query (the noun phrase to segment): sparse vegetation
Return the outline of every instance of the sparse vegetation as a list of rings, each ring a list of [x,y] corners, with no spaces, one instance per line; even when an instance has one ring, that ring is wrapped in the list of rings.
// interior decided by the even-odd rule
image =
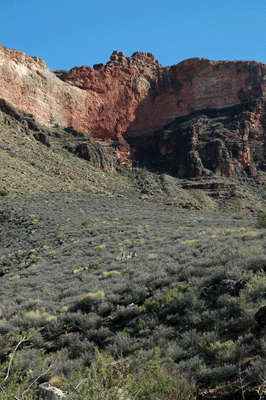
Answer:
[[[239,362],[248,373],[243,377],[245,385],[252,382],[253,369],[264,360],[264,336],[255,318],[256,311],[265,305],[266,269],[265,238],[254,217],[234,220],[230,214],[215,214],[184,210],[172,207],[119,198],[110,200],[102,196],[56,193],[52,198],[46,194],[11,200],[1,206],[3,252],[0,259],[1,281],[1,305],[0,332],[3,350],[1,354],[2,366],[7,362],[7,354],[15,343],[12,337],[17,332],[33,329],[38,333],[38,340],[31,345],[39,355],[42,351],[46,366],[54,363],[44,379],[48,380],[58,375],[63,388],[89,377],[99,355],[129,364],[129,371],[144,358],[148,360],[156,347],[160,349],[161,370],[167,381],[186,382],[193,378],[198,389],[222,385],[229,380],[237,381]],[[27,372],[28,349],[22,345],[17,351],[23,373],[30,383],[31,377]],[[110,386],[110,395],[122,387],[126,390],[128,382],[122,380],[123,384]],[[80,229],[85,214],[91,216],[88,230]],[[66,219],[63,204],[69,205]],[[73,378],[73,367],[80,378]],[[98,357],[94,352],[95,347],[99,348]],[[83,392],[90,390],[84,385]],[[82,207],[83,212],[77,212]]]
[[[247,214],[245,206],[235,213],[216,211],[226,203],[223,198],[214,202],[212,198],[184,190],[179,180],[165,174],[161,175],[137,168],[108,173],[95,169],[91,163],[72,154],[66,147],[85,139],[55,126],[47,137],[52,144],[52,150],[35,141],[30,130],[26,135],[22,128],[12,137],[11,124],[4,124],[1,128],[12,151],[0,153],[9,192],[0,192],[1,249],[0,262],[0,393],[5,395],[5,399],[35,399],[38,383],[45,381],[69,392],[73,399],[78,398],[146,399],[189,399],[201,395],[205,389],[218,390],[233,387],[236,392],[258,384],[258,376],[265,374],[266,353],[264,320],[258,313],[266,304],[265,215],[253,216]],[[5,379],[10,364],[10,375]],[[21,174],[21,159],[24,168]]]

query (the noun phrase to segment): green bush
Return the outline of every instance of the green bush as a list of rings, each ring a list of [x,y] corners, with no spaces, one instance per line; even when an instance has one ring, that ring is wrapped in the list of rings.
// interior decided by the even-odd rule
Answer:
[[[89,293],[83,297],[79,299],[79,300],[76,305],[75,309],[80,309],[86,312],[90,312],[92,310],[98,309],[99,305],[103,302],[105,297],[105,293],[102,291],[98,291],[94,293]]]
[[[4,400],[14,400],[12,399],[22,400],[26,399],[33,400],[38,399],[35,390],[38,385],[38,376],[40,377],[46,374],[50,368],[45,371],[45,359],[41,351],[39,355],[32,357],[28,366],[23,358],[22,354],[18,352],[19,347],[23,347],[24,342],[34,342],[34,337],[37,332],[33,329],[31,329],[26,332],[22,332],[22,334],[14,333],[13,340],[17,344],[13,347],[8,359],[0,365],[0,387],[1,393],[0,398]],[[36,370],[37,372],[40,366],[42,369],[42,373],[36,375]],[[34,368],[34,371],[31,369]]]
[[[91,263],[90,263],[87,269],[92,270],[97,270],[102,268],[102,264],[100,264],[97,262],[93,262]]]
[[[90,225],[91,223],[90,218],[88,218],[84,220],[81,224],[82,226],[86,227]]]
[[[189,383],[184,379],[182,379],[176,371],[169,371],[164,364],[167,360],[160,359],[161,353],[157,347],[151,360],[144,356],[141,361],[141,365],[136,368],[131,368],[128,362],[114,363],[110,355],[104,355],[95,347],[95,353],[96,361],[92,364],[90,368],[86,368],[85,372],[79,371],[72,371],[70,379],[63,378],[65,385],[63,389],[72,394],[71,398],[76,399],[83,398],[95,400],[102,399],[107,399],[118,400],[122,398],[129,398],[137,400],[154,400],[160,398],[172,400],[176,399],[183,400],[192,400],[195,392],[195,387],[193,383]]]
[[[83,297],[79,300],[79,303],[85,304],[90,302],[94,299],[103,299],[101,298],[105,297],[105,293],[101,291],[97,291],[96,293],[90,293]]]
[[[121,276],[121,272],[114,270],[110,271],[106,271],[102,273],[99,277],[99,279],[104,279],[115,276]]]
[[[3,189],[0,188],[0,197],[4,197],[8,196],[9,192],[7,190]]]
[[[182,296],[187,290],[188,286],[189,285],[180,283],[178,286],[173,289],[169,290],[163,295],[160,298],[151,300],[152,299],[146,299],[143,305],[140,306],[140,311],[143,313],[153,310],[159,310],[166,307],[175,300]]]
[[[266,213],[264,210],[264,212],[258,215],[257,218],[257,227],[260,228],[266,228]]]

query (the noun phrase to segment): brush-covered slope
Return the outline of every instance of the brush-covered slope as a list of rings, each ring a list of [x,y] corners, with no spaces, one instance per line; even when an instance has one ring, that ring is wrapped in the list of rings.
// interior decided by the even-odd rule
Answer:
[[[79,384],[80,395],[87,400],[91,388],[84,368],[103,367],[102,361],[95,360],[95,346],[108,357],[105,372],[111,378],[116,364],[120,369],[120,379],[107,386],[109,392],[120,389],[139,400],[152,398],[150,390],[166,379],[169,388],[183,388],[183,399],[237,399],[241,394],[241,383],[246,391],[245,399],[259,399],[259,388],[263,383],[260,376],[265,377],[265,289],[266,283],[265,230],[258,228],[256,218],[242,214],[216,213],[182,209],[141,200],[90,194],[84,192],[58,191],[19,196],[2,203],[0,209],[0,234],[1,246],[0,269],[0,385],[20,400],[22,392],[37,378],[36,383],[29,391],[32,396],[37,394],[36,386],[44,381],[67,391],[70,399],[80,398],[74,389]],[[9,379],[5,381],[9,359],[16,346],[23,338],[14,358]],[[160,348],[160,359],[164,366],[156,378],[157,364],[153,364]],[[142,384],[127,392],[132,376],[138,378]],[[93,377],[101,393],[105,393],[106,387],[100,377]],[[165,391],[156,393],[167,400],[178,398]],[[122,380],[123,372],[129,380]],[[46,374],[38,377],[50,367]]]
[[[38,398],[40,385],[44,382],[67,391],[70,398],[91,397],[87,368],[101,367],[104,360],[112,386],[107,389],[119,398],[121,390],[140,400],[144,396],[166,396],[166,390],[170,390],[166,398],[197,398],[234,400],[245,387],[245,399],[259,399],[265,362],[265,231],[257,226],[257,219],[245,212],[263,210],[265,190],[261,183],[263,171],[251,178],[213,176],[182,180],[167,173],[168,165],[162,173],[136,168],[121,168],[111,150],[72,128],[39,125],[33,117],[1,100],[0,129],[1,188],[0,193],[0,237],[1,245],[0,268],[0,386],[6,395],[20,399],[25,389],[32,399]],[[20,342],[13,361],[10,377],[6,378],[10,356]],[[101,375],[96,375],[100,395],[105,391]],[[203,121],[220,117],[210,112]],[[94,351],[98,345],[103,359]],[[79,385],[80,395],[72,388]],[[191,120],[198,123],[198,113]],[[120,375],[120,382],[111,379]],[[228,210],[239,211],[231,215]]]

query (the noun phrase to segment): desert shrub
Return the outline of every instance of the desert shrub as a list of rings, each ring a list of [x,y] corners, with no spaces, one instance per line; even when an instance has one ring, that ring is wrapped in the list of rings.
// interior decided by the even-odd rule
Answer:
[[[181,372],[186,374],[194,378],[196,373],[197,374],[201,372],[199,371],[203,371],[206,368],[205,365],[203,358],[202,358],[198,355],[194,355],[190,357],[186,357],[186,359],[182,360],[181,361],[177,363],[177,369]]]
[[[105,244],[101,244],[99,245],[94,247],[95,249],[99,249],[100,250],[105,248],[107,246]]]
[[[250,332],[255,325],[254,315],[254,311],[252,310],[246,310],[238,316],[223,319],[220,324],[217,324],[217,327],[221,333],[222,333],[225,329],[228,334],[246,334]]]
[[[93,354],[94,348],[95,345],[90,341],[85,338],[83,334],[76,332],[71,334],[61,335],[55,344],[55,346],[59,349],[67,348],[68,350],[69,356],[71,359],[75,359],[80,357],[86,353]]]
[[[4,349],[10,347],[3,336],[10,337],[12,332],[33,327],[40,328],[41,341],[30,345],[38,349],[45,343],[50,354],[63,350],[58,356],[62,358],[54,363],[57,374],[65,373],[68,378],[71,368],[89,366],[94,358],[93,349],[96,345],[117,359],[126,356],[131,363],[141,350],[151,353],[155,346],[160,346],[162,353],[172,358],[177,365],[192,376],[198,373],[199,382],[213,385],[210,381],[212,374],[215,380],[218,372],[214,368],[244,361],[251,364],[258,356],[265,357],[265,344],[260,340],[264,333],[256,324],[254,316],[257,310],[265,304],[265,237],[255,229],[253,218],[235,219],[229,214],[208,214],[163,206],[158,211],[151,202],[130,202],[129,208],[125,199],[115,199],[110,206],[110,200],[100,196],[84,201],[77,192],[75,197],[68,193],[62,201],[68,204],[69,221],[64,211],[59,212],[53,197],[42,197],[42,207],[48,207],[42,220],[39,208],[30,197],[21,203],[17,200],[3,203],[3,226],[1,239],[4,244],[0,258],[1,283],[0,310],[0,354],[5,354]],[[235,296],[221,294],[218,287],[223,279],[243,282],[246,286]],[[126,335],[125,326],[135,318],[146,313],[151,315],[150,320],[144,320]],[[82,220],[76,210],[82,205],[86,217],[92,215],[89,229],[80,229]],[[98,279],[102,271],[116,271],[122,273],[110,275],[110,279]],[[29,369],[30,354],[23,351],[23,368]],[[157,258],[147,261],[148,254],[157,254]],[[34,256],[44,258],[33,264]],[[8,280],[18,274],[20,279]],[[44,204],[43,198],[49,199],[49,204]],[[48,256],[49,250],[56,250],[53,254]],[[39,224],[32,224],[36,218]],[[36,234],[29,234],[33,228]],[[54,194],[56,201],[60,195]],[[72,274],[74,266],[78,269]],[[16,210],[20,206],[24,211]],[[179,287],[181,281],[184,288]],[[1,362],[7,361],[2,357]]]
[[[177,343],[174,341],[170,341],[167,346],[167,348],[165,351],[165,355],[170,358],[176,363],[180,361],[185,355],[186,353],[182,347]]]
[[[132,320],[134,318],[139,315],[139,307],[135,304],[134,304],[127,306],[128,307],[118,305],[115,312],[115,316],[116,320],[125,321],[125,320],[128,321]]]
[[[24,372],[24,366],[23,362],[18,356],[13,360],[12,367],[12,373],[5,381],[6,373],[8,367],[8,363],[3,363],[0,367],[0,373],[1,391],[4,391],[5,400],[10,400],[16,398],[21,398],[21,397],[27,389],[31,383],[31,376],[30,372]],[[28,399],[32,400],[37,398],[35,394],[31,391],[28,395]],[[37,385],[37,381],[32,387],[32,389],[36,389]]]
[[[57,322],[59,325],[59,330],[62,330],[64,326],[71,326],[73,330],[74,329],[78,329],[78,327],[81,332],[84,328],[84,332],[88,329],[95,328],[99,327],[101,325],[102,319],[97,313],[93,312],[84,313],[80,310],[79,309],[76,313],[72,310],[70,311],[65,313],[59,316]]]
[[[121,272],[114,270],[110,270],[112,271],[107,271],[103,272],[100,276],[99,274],[99,279],[104,279],[109,278],[115,276],[121,276]]]
[[[103,299],[101,298],[105,297],[105,293],[101,291],[97,291],[96,293],[90,293],[83,297],[79,300],[79,304],[80,303],[84,304],[83,303],[87,304],[85,303],[90,303],[92,301],[96,299]]]
[[[107,352],[117,359],[118,358],[125,357],[132,353],[134,347],[133,345],[132,338],[128,335],[123,332],[118,332],[117,334],[110,339],[110,343],[107,348]]]
[[[260,346],[262,350],[262,354],[265,354],[264,349],[265,351],[263,340],[261,341],[256,340],[253,334],[251,333],[247,333],[249,334],[240,335],[238,338],[235,342],[235,348],[233,357],[231,363],[234,359],[235,364],[239,364],[249,356],[251,356],[257,352]]]
[[[260,245],[249,245],[251,246],[247,246],[239,250],[239,256],[243,259],[248,258],[252,256],[260,255],[264,253],[264,250],[262,246]]]
[[[243,266],[248,270],[252,270],[254,273],[261,270],[265,270],[266,273],[266,258],[265,254],[259,254],[261,255],[256,255],[252,256],[245,260],[244,259]],[[243,275],[243,270],[242,273]]]
[[[200,344],[202,345],[202,349],[207,357],[213,358],[216,362],[221,363],[230,361],[231,358],[232,360],[232,355],[235,349],[235,343],[231,340],[226,341],[222,342],[219,340],[206,344],[208,343]]]
[[[105,297],[105,293],[102,291],[98,291],[95,293],[89,293],[83,297],[79,299],[78,304],[77,302],[76,307],[81,309],[85,311],[90,311],[96,308],[102,302]]]
[[[123,331],[125,335],[136,336],[140,336],[145,337],[150,335],[150,322],[149,324],[150,317],[147,313],[143,315],[139,316],[134,319],[127,324],[125,329]],[[152,327],[154,327],[154,320],[152,323]]]
[[[241,213],[237,213],[232,216],[233,220],[243,220],[246,216],[246,215]]]
[[[103,316],[101,317],[106,317],[111,314],[113,310],[113,306],[109,299],[107,300],[109,301],[103,301],[98,304],[97,311],[98,315]]]
[[[90,218],[88,218],[84,220],[81,224],[82,226],[86,227],[90,225],[91,223],[91,222]]]
[[[257,216],[257,227],[260,228],[266,228],[266,213],[265,211],[263,212]]]
[[[9,192],[7,190],[0,188],[0,197],[4,197],[8,196]]]
[[[120,304],[126,306],[133,303],[134,304],[138,304],[142,303],[147,296],[148,292],[147,288],[143,285],[137,284],[133,282],[131,283],[125,282],[118,285],[114,285],[113,290],[116,293],[120,295]]]
[[[101,327],[98,329],[90,329],[87,333],[86,335],[89,340],[93,342],[94,342],[94,344],[100,347],[104,347],[105,345],[104,340],[109,339],[112,335],[111,331],[106,327]]]
[[[180,283],[176,288],[168,290],[167,292],[160,297],[156,299],[146,299],[142,306],[140,306],[140,312],[144,313],[152,310],[153,311],[158,311],[166,307],[180,297],[187,291],[188,285],[186,284]]]
[[[162,325],[157,326],[157,324],[154,325],[156,326],[152,327],[157,329],[154,329],[154,333],[152,337],[153,341],[156,343],[161,344],[165,343],[165,341],[170,340],[172,339],[174,335],[174,331],[172,327],[169,327]]]
[[[222,382],[234,377],[235,377],[238,371],[237,366],[233,364],[224,364],[224,365],[213,367],[215,368],[208,368],[204,367],[203,369],[196,372],[195,375],[197,384],[201,387],[206,386],[210,384],[214,385],[220,382]]]
[[[23,347],[24,342],[30,342],[36,333],[34,330],[30,330],[21,334],[17,333],[13,335],[14,341],[16,343],[12,349],[10,357],[0,365],[0,383],[1,393],[4,393],[5,400],[10,400],[14,398],[24,399],[23,395],[27,393],[27,398],[31,400],[36,399],[36,395],[34,391],[38,384],[37,379],[41,368],[43,376],[45,373],[45,360],[42,352],[32,349],[18,351],[19,347]]]
[[[241,296],[245,302],[246,304],[250,304],[250,302],[256,303],[257,301],[262,299],[265,298],[266,292],[266,276],[264,272],[259,272],[254,275],[246,284],[244,289],[241,292]]]
[[[196,325],[197,329],[204,332],[206,330],[206,326],[208,326],[215,327],[217,322],[217,311],[212,309],[206,308],[208,309],[203,309],[201,313],[200,314],[200,319],[197,323]]]
[[[218,284],[223,280],[228,278],[228,266],[226,265],[214,265],[216,266],[211,266],[207,268],[204,268],[204,270],[200,271],[202,273],[198,273],[197,276],[201,276],[203,278],[201,283],[207,286],[211,286],[217,284]]]
[[[195,386],[184,379],[175,371],[168,370],[164,365],[164,360],[160,360],[160,353],[159,349],[155,349],[152,359],[147,359],[143,358],[141,366],[138,368],[131,369],[129,363],[113,363],[111,357],[100,353],[96,347],[95,352],[95,362],[83,372],[73,370],[69,380],[64,379],[64,389],[71,393],[73,399],[80,398],[101,399],[99,398],[117,400],[121,398],[121,394],[126,397],[133,398],[137,400],[145,399],[150,400],[158,398],[187,400],[192,399],[195,390]],[[72,390],[78,385],[78,393]]]
[[[88,269],[91,270],[97,270],[101,268],[102,268],[102,264],[100,264],[97,262],[93,262],[89,264]]]

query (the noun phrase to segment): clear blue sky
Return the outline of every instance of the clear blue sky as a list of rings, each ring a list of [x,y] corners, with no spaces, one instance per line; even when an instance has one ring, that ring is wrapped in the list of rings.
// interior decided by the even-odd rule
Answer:
[[[124,51],[127,57],[136,51],[152,52],[163,66],[172,65],[190,57],[200,57],[215,60],[253,60],[266,63],[266,0],[117,0],[0,0],[0,42],[3,46],[23,51],[29,55],[43,58],[50,69],[70,69],[75,66],[90,65],[108,61],[113,50]]]

